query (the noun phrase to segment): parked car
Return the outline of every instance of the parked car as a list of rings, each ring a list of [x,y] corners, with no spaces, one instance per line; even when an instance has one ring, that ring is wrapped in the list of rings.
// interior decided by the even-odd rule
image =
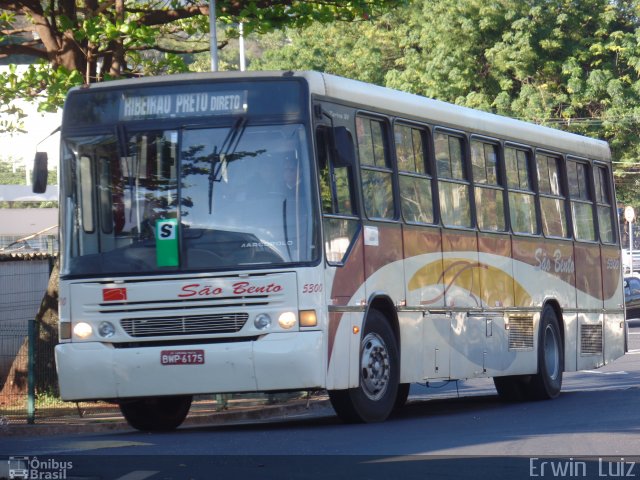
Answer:
[[[633,266],[633,272],[640,272],[640,250],[632,250],[631,256],[628,249],[622,249],[622,261],[624,268],[625,275],[630,273],[631,266]]]
[[[626,276],[624,279],[624,290],[626,310],[626,319],[636,319],[640,318],[640,278],[631,276]]]

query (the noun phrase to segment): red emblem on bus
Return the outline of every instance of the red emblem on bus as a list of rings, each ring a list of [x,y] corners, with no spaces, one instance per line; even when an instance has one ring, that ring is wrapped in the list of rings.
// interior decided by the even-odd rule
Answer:
[[[102,290],[103,296],[103,301],[107,302],[108,301],[127,301],[127,292],[126,288],[106,288]]]

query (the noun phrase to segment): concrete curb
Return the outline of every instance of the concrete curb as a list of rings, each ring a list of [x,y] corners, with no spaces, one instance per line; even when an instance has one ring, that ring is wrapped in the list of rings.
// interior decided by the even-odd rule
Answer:
[[[332,413],[330,402],[326,397],[308,400],[293,400],[283,404],[271,405],[259,405],[235,408],[219,411],[200,411],[196,409],[189,414],[180,428],[196,426],[214,426],[262,420],[283,420],[296,416],[312,413],[318,413],[326,409],[328,414]],[[0,426],[0,436],[6,437],[13,436],[45,436],[75,434],[87,434],[133,430],[120,415],[106,418],[80,418],[68,419],[61,423],[12,424]]]

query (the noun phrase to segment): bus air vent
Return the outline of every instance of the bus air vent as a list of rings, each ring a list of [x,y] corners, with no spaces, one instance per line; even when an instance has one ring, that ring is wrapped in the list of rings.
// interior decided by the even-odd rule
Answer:
[[[145,337],[191,335],[235,333],[241,330],[248,319],[248,313],[225,313],[223,314],[216,314],[189,316],[176,316],[160,318],[127,318],[121,320],[121,326],[131,337]]]
[[[603,350],[603,333],[601,324],[580,324],[581,336],[580,335],[581,346],[581,354],[586,355],[602,354]]]
[[[528,350],[533,349],[534,339],[533,316],[513,316],[515,317],[509,317],[508,327],[509,325],[509,350]]]

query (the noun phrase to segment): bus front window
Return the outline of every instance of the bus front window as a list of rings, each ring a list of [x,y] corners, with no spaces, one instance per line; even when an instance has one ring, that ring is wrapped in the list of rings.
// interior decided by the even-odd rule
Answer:
[[[129,133],[120,148],[115,137],[111,135],[67,138],[64,143],[63,211],[65,238],[70,239],[64,247],[63,273],[73,275],[114,273],[123,274],[151,273],[155,271],[241,269],[253,266],[272,266],[313,261],[315,255],[309,159],[307,153],[305,130],[302,125],[246,126],[242,120],[230,127],[153,131]],[[171,266],[158,257],[156,222],[173,218],[177,224],[178,261]]]

